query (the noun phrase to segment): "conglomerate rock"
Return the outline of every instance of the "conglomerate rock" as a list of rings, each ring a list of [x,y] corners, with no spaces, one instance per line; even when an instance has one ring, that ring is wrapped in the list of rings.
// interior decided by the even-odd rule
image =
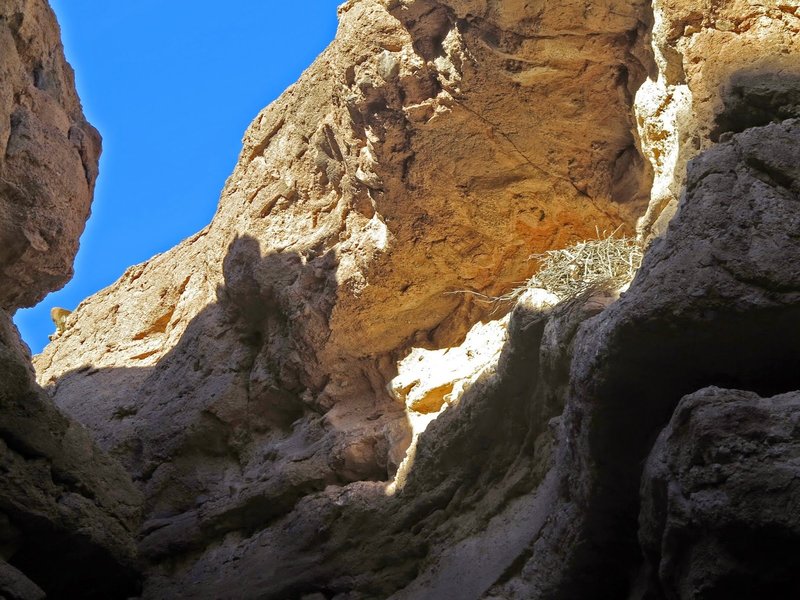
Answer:
[[[652,448],[655,437],[667,425],[682,396],[710,384],[752,389],[764,395],[800,388],[800,357],[793,350],[800,321],[800,246],[798,212],[800,119],[746,130],[700,156],[690,164],[685,200],[663,239],[657,239],[637,277],[620,299],[599,295],[582,297],[550,311],[529,308],[522,303],[510,318],[508,340],[497,365],[492,366],[420,436],[402,487],[396,490],[380,482],[328,487],[319,493],[308,494],[287,515],[275,519],[251,535],[229,537],[205,550],[185,569],[154,571],[146,583],[145,598],[167,598],[182,593],[195,597],[218,597],[226,589],[237,589],[242,597],[284,598],[316,593],[335,598],[752,598],[753,586],[732,595],[729,575],[731,566],[746,567],[747,554],[710,572],[712,558],[691,560],[696,572],[670,571],[676,555],[665,555],[663,563],[651,548],[659,546],[658,512],[663,496],[652,486],[688,485],[677,461],[659,481],[651,483],[663,454],[663,441]],[[786,549],[796,537],[792,518],[800,510],[793,488],[779,487],[798,468],[793,459],[791,401],[786,409],[777,401],[774,420],[786,414],[789,421],[766,437],[755,464],[741,457],[727,469],[753,469],[750,494],[769,472],[780,492],[780,513],[786,518],[769,520],[770,497],[752,497],[750,510],[733,500],[717,512],[697,513],[707,537],[697,545],[721,538],[723,552],[739,551],[739,543],[726,528],[725,514],[737,515],[736,535],[768,540],[773,533]],[[792,557],[759,574],[764,589],[793,590],[800,584]],[[755,418],[747,403],[730,403],[724,411],[726,422],[746,423]],[[645,475],[644,502],[639,502],[643,466],[652,450],[651,467]],[[698,572],[710,574],[705,587],[697,585]],[[691,538],[674,551],[694,548]],[[637,536],[640,505],[645,516]],[[717,480],[704,483],[710,495]]]
[[[142,497],[123,468],[97,448],[87,430],[57,410],[49,396],[36,384],[30,354],[12,323],[11,314],[21,306],[30,305],[68,281],[94,188],[100,144],[99,134],[84,120],[70,68],[64,60],[57,23],[48,5],[40,0],[10,0],[0,3],[0,597],[21,600],[52,598],[125,598],[140,588],[135,560]]]

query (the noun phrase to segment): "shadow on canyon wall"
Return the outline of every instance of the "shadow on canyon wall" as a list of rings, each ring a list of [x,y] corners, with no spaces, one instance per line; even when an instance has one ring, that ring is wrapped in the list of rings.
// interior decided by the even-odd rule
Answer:
[[[217,289],[217,300],[194,317],[177,344],[152,367],[96,369],[88,365],[63,375],[48,388],[62,408],[92,430],[99,444],[122,462],[148,497],[143,547],[145,555],[162,558],[202,547],[232,530],[254,532],[290,510],[300,498],[331,485],[357,480],[386,480],[392,467],[389,457],[390,446],[411,435],[402,407],[385,390],[355,389],[363,414],[352,416],[319,403],[329,379],[318,367],[314,352],[326,343],[327,324],[336,294],[336,258],[331,251],[305,261],[297,252],[261,256],[259,242],[245,235],[231,242],[223,264],[224,284]],[[388,427],[391,440],[383,432]]]
[[[328,597],[355,589],[371,597],[387,597],[422,575],[445,538],[452,545],[485,529],[518,499],[533,494],[551,472],[557,483],[554,493],[534,508],[544,514],[497,560],[445,583],[455,597],[476,597],[519,576],[544,551],[560,557],[561,564],[542,587],[548,598],[625,598],[643,558],[637,537],[642,470],[651,448],[683,396],[710,385],[751,391],[767,396],[800,388],[800,358],[795,349],[800,320],[797,281],[780,283],[763,272],[744,279],[736,261],[757,260],[747,253],[755,242],[774,233],[765,221],[753,224],[759,230],[744,234],[736,228],[749,216],[721,217],[724,206],[695,206],[685,200],[666,237],[655,242],[628,294],[604,312],[584,298],[545,314],[518,307],[512,319],[510,336],[497,369],[484,375],[419,438],[414,468],[398,494],[387,497],[383,483],[390,475],[388,445],[371,425],[336,433],[325,409],[307,398],[306,389],[323,390],[325,379],[310,381],[288,356],[312,357],[313,346],[298,346],[294,326],[287,291],[299,278],[310,278],[314,293],[333,299],[335,268],[323,279],[295,253],[260,256],[256,239],[240,238],[231,245],[224,264],[225,286],[218,291],[218,302],[205,308],[188,327],[179,344],[151,368],[68,372],[55,385],[56,396],[78,374],[91,410],[104,413],[96,423],[74,405],[63,408],[93,429],[103,445],[125,463],[150,498],[141,547],[145,558],[160,564],[179,590],[211,596],[242,580],[262,598],[286,598],[319,591]],[[404,412],[387,397],[373,401],[374,412],[360,414],[365,423],[403,424]],[[735,101],[718,117],[718,136],[752,123]],[[790,173],[748,163],[756,177],[764,171],[774,185],[797,196],[797,183]],[[235,531],[243,535],[229,550],[204,555],[204,549]],[[680,263],[673,255],[687,239],[708,255],[688,256]],[[372,436],[355,457],[335,454],[351,440]],[[733,81],[772,81],[770,74],[739,72]],[[775,551],[791,554],[796,540],[775,538]],[[717,234],[731,246],[709,251],[708,237]],[[720,230],[692,231],[692,223],[710,219]],[[578,512],[573,524],[559,523],[564,506]],[[791,260],[790,246],[764,260]],[[700,296],[691,295],[698,278],[710,277]],[[207,566],[184,578],[194,560]],[[113,405],[101,406],[108,391],[113,391]],[[333,306],[315,312],[327,319]],[[741,531],[739,537],[769,535]],[[798,77],[789,96],[800,90]],[[541,545],[543,527],[551,528]],[[353,488],[329,489],[353,482]]]
[[[723,134],[739,133],[748,128],[761,126],[791,118],[800,118],[800,72],[792,72],[787,69],[776,70],[744,69],[733,74],[722,88],[720,94],[723,101],[723,106],[717,117],[711,136],[712,141],[717,142]]]

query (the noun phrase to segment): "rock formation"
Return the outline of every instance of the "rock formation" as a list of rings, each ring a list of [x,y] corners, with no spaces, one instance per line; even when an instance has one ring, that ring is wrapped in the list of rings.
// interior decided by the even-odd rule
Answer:
[[[719,140],[721,134],[800,115],[800,102],[797,97],[798,59],[800,52],[800,7],[797,0],[764,2],[747,0],[712,2],[702,5],[681,0],[656,0],[653,4],[654,16],[652,43],[659,73],[640,88],[636,101],[638,123],[644,153],[653,166],[655,177],[650,205],[639,227],[644,235],[662,233],[675,212],[684,186],[687,161]]]
[[[72,265],[89,210],[97,171],[100,143],[100,136],[84,119],[75,89],[72,70],[64,60],[58,27],[48,6],[43,2],[20,0],[3,1],[0,23],[0,79],[3,83],[0,93],[0,211],[4,218],[0,222],[0,305],[7,307],[31,306],[41,300],[48,291],[62,287],[72,275]]]
[[[40,376],[62,408],[92,429],[103,447],[123,461],[148,498],[142,548],[153,560],[197,551],[237,530],[258,530],[293,507],[300,498],[329,486],[364,480],[386,481],[402,461],[411,435],[404,409],[386,390],[397,361],[412,343],[439,347],[457,341],[487,309],[464,290],[492,295],[504,292],[531,274],[530,254],[634,222],[647,198],[648,174],[636,150],[633,94],[645,76],[647,8],[642,2],[621,13],[613,8],[557,14],[530,7],[525,21],[512,6],[480,9],[424,3],[395,4],[367,0],[343,5],[338,39],[282,98],[259,115],[246,134],[241,158],[222,195],[218,212],[209,227],[171,251],[131,270],[115,285],[83,303],[70,318],[74,324],[37,361]]]
[[[139,586],[135,560],[141,496],[122,467],[98,449],[87,431],[76,422],[60,413],[36,382],[29,354],[10,318],[18,307],[32,304],[68,280],[93,191],[100,145],[99,134],[85,121],[74,87],[72,72],[63,57],[58,27],[50,8],[41,0],[10,0],[0,5],[0,252],[0,598],[23,600],[48,597],[109,598],[135,593]]]
[[[797,577],[798,558],[794,552],[800,533],[796,499],[798,492],[797,473],[800,402],[797,391],[765,399],[752,392],[706,388],[684,398],[651,451],[642,483],[642,504],[640,520],[640,541],[648,561],[646,573],[679,597],[796,597],[800,591]]]
[[[800,9],[795,2],[694,5],[678,0],[560,4],[503,0],[351,0],[341,7],[338,37],[293,87],[255,118],[211,225],[172,250],[128,270],[118,282],[83,302],[69,318],[69,326],[35,361],[38,379],[62,410],[88,427],[100,446],[124,465],[146,498],[138,542],[146,598],[660,598],[794,597],[800,586],[791,549],[797,543],[796,438],[800,360],[795,348],[800,316],[800,169]],[[640,237],[651,241],[641,271],[624,294],[599,288],[551,308],[527,293],[505,323],[474,329],[462,350],[452,350],[478,321],[495,316],[478,298],[504,295],[537,268],[529,255],[620,228],[632,231],[638,221]],[[427,355],[450,361],[457,355],[476,368],[453,371],[452,381],[408,379],[408,362]],[[501,345],[476,351],[487,330]]]

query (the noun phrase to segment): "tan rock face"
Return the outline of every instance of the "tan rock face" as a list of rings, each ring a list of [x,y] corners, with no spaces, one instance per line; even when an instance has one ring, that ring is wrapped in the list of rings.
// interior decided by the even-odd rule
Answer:
[[[636,531],[641,473],[652,443],[683,395],[719,381],[761,388],[796,386],[797,357],[789,350],[797,324],[796,246],[797,136],[795,80],[779,69],[796,58],[795,8],[733,3],[698,8],[679,2],[562,3],[556,8],[539,2],[354,0],[343,5],[337,40],[281,99],[261,112],[245,134],[243,150],[211,225],[174,249],[128,271],[117,283],[82,303],[67,320],[65,332],[36,359],[37,375],[62,409],[88,426],[103,447],[122,460],[147,497],[139,550],[148,563],[145,598],[221,598],[237,585],[243,597],[283,598],[315,593],[344,598],[447,598],[637,597],[628,577],[642,566]],[[639,228],[644,237],[658,234],[682,188],[687,159],[719,139],[723,142],[693,163],[682,210],[665,236],[654,243],[638,277],[624,297],[582,297],[549,311],[521,304],[510,317],[503,350],[478,374],[438,368],[418,384],[407,381],[408,349],[437,349],[441,361],[487,311],[468,291],[495,296],[521,283],[535,267],[528,255],[632,224],[643,211],[654,175],[653,200]],[[458,401],[432,419],[453,397],[456,377],[465,383]],[[751,368],[742,360],[750,347],[758,351]],[[424,416],[426,429],[415,428],[412,412]],[[397,486],[387,485],[405,458]],[[753,324],[737,327],[741,315],[752,315]],[[650,164],[639,159],[637,135]]]
[[[148,323],[166,319],[152,334],[183,329],[194,314],[154,315],[155,305],[174,307],[191,295],[195,311],[215,300],[214,289],[224,281],[222,259],[259,252],[259,259],[287,263],[280,270],[309,273],[285,304],[291,303],[293,337],[303,340],[324,368],[296,365],[317,393],[338,361],[391,352],[416,336],[448,339],[464,335],[466,320],[480,312],[467,296],[443,292],[465,289],[497,294],[527,276],[534,266],[526,260],[530,254],[633,221],[646,198],[646,180],[637,161],[629,107],[645,69],[634,55],[646,16],[643,4],[621,12],[610,6],[555,19],[541,7],[499,9],[465,3],[451,7],[423,2],[391,5],[365,0],[344,5],[338,40],[285,96],[260,114],[246,134],[241,159],[222,196],[219,211],[206,235],[140,268],[136,293],[121,282],[119,309],[145,328],[132,334],[139,348],[149,343]],[[105,343],[87,347],[72,362],[107,362]],[[211,283],[202,292],[183,272],[185,263]],[[105,334],[119,346],[128,344],[132,335],[115,329]],[[330,307],[318,306],[320,289],[326,289]],[[270,286],[269,274],[257,274],[255,285]],[[235,241],[243,235],[255,238],[250,245]],[[321,347],[317,335],[329,338]]]
[[[681,0],[659,0],[653,3],[655,18],[653,46],[660,72],[644,85],[637,97],[638,122],[645,154],[653,166],[655,177],[651,206],[639,225],[645,235],[661,235],[675,212],[684,182],[687,161],[716,142],[721,134],[800,115],[800,3],[796,0],[765,2],[746,0],[714,2],[707,6]]]
[[[0,3],[0,598],[123,598],[139,592],[140,584],[136,560],[136,541],[143,497],[121,465],[100,451],[85,428],[56,409],[50,397],[36,384],[28,350],[11,320],[14,309],[34,303],[70,279],[73,260],[88,212],[97,170],[100,136],[84,119],[74,87],[71,70],[64,59],[57,22],[47,3],[40,0],[10,0]]]
[[[229,512],[267,518],[310,488],[363,479],[387,479],[398,466],[411,437],[403,406],[386,391],[398,358],[409,345],[441,346],[457,342],[487,309],[462,290],[499,295],[526,278],[535,266],[528,255],[623,225],[631,228],[647,199],[650,177],[636,150],[633,96],[648,68],[646,3],[567,6],[562,13],[537,4],[361,1],[344,4],[337,40],[283,97],[259,114],[245,135],[242,155],[222,194],[218,211],[210,227],[171,251],[127,272],[118,283],[84,302],[70,317],[67,331],[37,359],[40,381],[52,390],[59,405],[90,427],[104,446],[124,460],[146,490],[160,539],[190,546],[227,530]],[[271,508],[250,510],[259,497],[273,498]],[[217,461],[218,469],[197,467],[199,461]]]
[[[11,309],[35,304],[48,292],[64,285],[72,275],[72,264],[89,210],[95,182],[101,141],[97,131],[84,119],[75,89],[72,70],[64,59],[58,26],[49,7],[45,2],[31,0],[7,0],[0,7],[0,116],[0,230],[0,307]]]

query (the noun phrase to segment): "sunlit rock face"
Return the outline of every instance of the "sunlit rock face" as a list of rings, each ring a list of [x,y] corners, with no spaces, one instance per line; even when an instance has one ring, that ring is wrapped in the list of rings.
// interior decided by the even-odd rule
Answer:
[[[14,599],[127,597],[141,589],[135,555],[142,497],[121,465],[99,450],[86,430],[74,420],[62,414],[35,381],[30,355],[10,318],[17,308],[31,305],[69,280],[80,234],[87,217],[97,171],[100,137],[85,120],[75,91],[72,72],[63,55],[57,22],[47,3],[39,0],[8,0],[0,3],[0,597]]]
[[[119,281],[77,307],[64,334],[36,358],[37,376],[63,410],[85,424],[103,448],[122,461],[146,497],[138,550],[147,567],[144,598],[221,598],[235,591],[241,598],[701,598],[678,577],[653,578],[663,559],[654,551],[661,529],[638,533],[642,468],[682,396],[710,385],[757,390],[763,396],[795,389],[796,355],[788,350],[790,333],[797,330],[796,218],[790,207],[797,188],[796,86],[775,65],[796,61],[795,8],[749,8],[753,23],[746,29],[739,4],[706,10],[673,3],[618,2],[578,3],[353,0],[341,6],[338,37],[293,87],[258,115],[244,136],[242,153],[210,225],[172,250],[128,270]],[[525,296],[503,323],[471,326],[493,315],[491,299],[519,286],[537,267],[529,256],[607,231],[633,231],[638,219],[642,239],[656,237],[637,279],[621,299],[601,287],[554,307]],[[764,60],[751,76],[735,58],[745,49]],[[682,209],[667,230],[670,205],[683,195]],[[414,372],[414,363],[443,364]],[[687,159],[701,154],[684,177]]]
[[[639,89],[636,101],[637,120],[644,153],[652,165],[655,175],[650,207],[638,226],[643,236],[650,237],[662,234],[676,210],[685,181],[687,161],[717,142],[722,135],[786,118],[800,116],[800,102],[797,91],[800,74],[800,4],[795,0],[780,2],[760,2],[741,0],[718,3],[707,9],[683,0],[657,0],[653,2],[654,20],[652,44],[659,71]]]
[[[0,306],[7,309],[36,304],[48,292],[64,285],[72,275],[72,265],[89,210],[95,182],[101,141],[97,131],[85,121],[75,89],[72,70],[64,59],[58,26],[46,2],[30,0],[6,0],[0,9],[0,82],[0,178]]]
[[[282,98],[259,114],[245,135],[240,161],[223,191],[216,217],[205,230],[164,255],[129,270],[119,282],[78,306],[67,332],[37,359],[40,381],[51,389],[59,406],[88,426],[104,447],[125,462],[149,499],[142,548],[152,559],[201,549],[232,531],[255,530],[283,515],[308,493],[354,481],[387,481],[403,459],[412,435],[404,407],[387,390],[398,360],[409,346],[441,347],[458,342],[489,308],[473,294],[500,295],[523,281],[536,266],[529,255],[620,227],[632,229],[648,200],[649,172],[638,152],[631,102],[650,65],[647,4],[560,7],[558,13],[538,5],[411,2],[393,3],[364,0],[343,5],[337,39]]]

